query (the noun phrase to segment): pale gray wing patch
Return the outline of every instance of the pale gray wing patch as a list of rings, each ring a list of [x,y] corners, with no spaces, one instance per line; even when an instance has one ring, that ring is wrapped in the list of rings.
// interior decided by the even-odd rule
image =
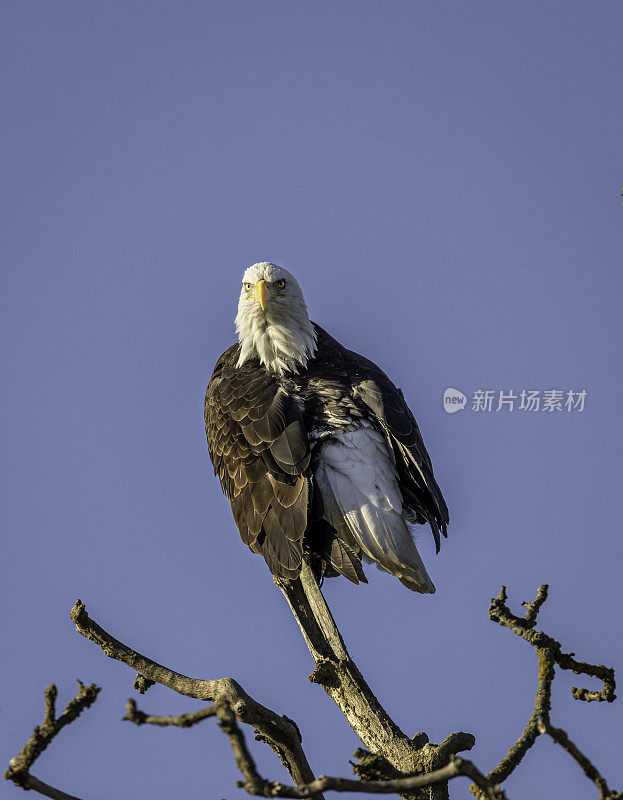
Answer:
[[[346,541],[354,539],[359,548],[382,568],[398,577],[414,591],[431,593],[435,590],[417,550],[405,521],[394,466],[383,437],[371,428],[363,427],[354,430],[337,433],[322,446],[316,478],[322,484],[328,484],[328,490],[323,489],[327,519]]]

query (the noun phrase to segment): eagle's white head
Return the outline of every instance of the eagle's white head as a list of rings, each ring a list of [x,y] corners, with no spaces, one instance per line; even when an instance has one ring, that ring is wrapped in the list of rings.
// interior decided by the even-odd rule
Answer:
[[[257,357],[263,365],[281,375],[287,372],[296,372],[300,366],[305,366],[316,350],[316,333],[310,320],[300,286],[294,277],[288,270],[269,262],[260,262],[248,268],[244,274],[235,325],[241,346],[238,367],[250,358]]]

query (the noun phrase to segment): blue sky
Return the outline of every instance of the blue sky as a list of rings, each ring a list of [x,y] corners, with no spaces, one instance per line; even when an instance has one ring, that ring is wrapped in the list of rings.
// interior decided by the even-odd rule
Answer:
[[[620,53],[623,12],[619,4],[459,2],[125,2],[93,3],[8,0],[0,33],[3,119],[3,290],[2,294],[4,553],[0,588],[5,640],[1,742],[5,760],[19,749],[41,715],[43,687],[55,680],[62,700],[74,694],[74,677],[105,687],[94,708],[60,737],[32,771],[43,780],[82,797],[242,797],[228,744],[210,720],[192,731],[138,729],[119,721],[134,676],[75,633],[67,615],[77,596],[100,623],[137,649],[189,675],[235,677],[261,702],[299,721],[310,761],[318,773],[348,775],[356,738],[322,690],[306,681],[313,665],[297,628],[263,562],[242,546],[208,459],[202,417],[203,392],[218,355],[230,344],[242,269],[255,261],[272,260],[291,268],[302,284],[312,317],[343,343],[377,361],[402,388],[421,426],[452,516],[449,538],[436,557],[430,534],[422,528],[419,546],[438,591],[434,597],[414,596],[390,577],[368,567],[368,587],[329,580],[325,593],[352,654],[384,705],[406,731],[426,730],[435,742],[462,728],[478,736],[471,758],[485,771],[494,766],[523,728],[533,704],[536,660],[532,649],[486,619],[489,599],[506,583],[515,608],[548,581],[552,591],[541,624],[580,658],[623,668],[620,610],[621,344],[623,106]],[[553,722],[568,731],[621,790],[621,704],[578,704],[568,692],[575,679],[563,674],[555,685]],[[534,796],[583,800],[594,791],[565,753],[543,739],[506,785],[512,800]],[[442,394],[451,385],[471,397],[476,390],[588,390],[584,412],[443,412]],[[138,704],[151,713],[180,713],[196,706],[156,686]],[[253,751],[266,777],[285,777],[272,754],[256,743]],[[454,783],[453,798],[467,797],[467,784]]]

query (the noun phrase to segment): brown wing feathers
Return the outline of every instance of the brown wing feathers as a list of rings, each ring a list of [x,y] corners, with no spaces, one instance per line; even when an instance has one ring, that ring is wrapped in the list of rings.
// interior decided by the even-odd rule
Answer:
[[[272,574],[292,580],[299,576],[305,535],[311,533],[309,544],[331,574],[341,573],[354,582],[366,581],[355,542],[341,541],[332,526],[322,519],[322,499],[316,487],[313,506],[320,512],[311,514],[313,481],[310,466],[310,447],[304,423],[297,405],[280,386],[279,380],[252,360],[237,369],[238,346],[233,346],[219,359],[206,393],[205,420],[209,452],[224,492],[230,501],[234,518],[243,542],[254,552],[263,555]]]
[[[226,496],[230,499],[233,515],[243,541],[254,551],[262,554],[273,574],[286,578],[297,577],[300,570],[309,499],[309,445],[300,414],[295,404],[280,387],[277,379],[254,362],[247,362],[240,368],[235,367],[239,348],[235,345],[223,355],[217,364],[206,393],[205,410],[206,430],[210,455]]]

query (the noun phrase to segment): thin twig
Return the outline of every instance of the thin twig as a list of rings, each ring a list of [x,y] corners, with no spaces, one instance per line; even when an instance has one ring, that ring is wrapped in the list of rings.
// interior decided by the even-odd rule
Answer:
[[[57,800],[77,800],[77,799],[41,781],[30,774],[29,770],[37,759],[64,727],[74,721],[85,709],[91,707],[101,689],[94,684],[86,686],[79,681],[79,692],[67,705],[60,717],[56,718],[55,705],[57,690],[54,684],[47,686],[44,693],[45,706],[42,726],[36,726],[33,732],[18,755],[10,759],[8,770],[4,774],[4,778],[25,789],[30,789]]]
[[[70,795],[52,786],[41,781],[29,773],[27,773],[22,781],[17,785],[26,790],[32,790],[53,800],[82,800],[73,795]]]
[[[531,629],[535,625],[540,608],[547,601],[549,587],[546,584],[539,587],[535,600],[530,602],[522,602],[521,604],[526,610],[524,617],[526,628]]]
[[[236,765],[243,775],[245,780],[241,783],[249,793],[262,795],[267,782],[262,779],[257,770],[255,762],[248,749],[243,732],[237,724],[236,717],[226,702],[218,702],[215,707],[221,729],[228,737],[234,754]]]
[[[427,774],[384,781],[359,781],[352,779],[327,776],[322,776],[310,784],[295,787],[275,783],[263,785],[260,791],[250,791],[251,787],[242,782],[242,787],[249,793],[257,796],[297,798],[301,799],[315,797],[321,792],[333,791],[344,792],[355,792],[375,794],[409,794],[418,789],[446,784],[451,780],[460,776],[467,777],[481,788],[491,800],[502,800],[504,794],[489,784],[484,776],[471,761],[457,757],[444,767]]]
[[[161,727],[174,726],[182,728],[188,728],[205,719],[216,715],[216,706],[209,706],[193,713],[188,713],[177,716],[160,716],[148,715],[138,709],[134,700],[130,698],[126,703],[126,714],[122,719],[132,722],[136,726],[147,724]]]
[[[549,721],[545,719],[540,719],[537,723],[541,734],[546,733],[564,749],[579,765],[588,779],[592,781],[599,788],[601,798],[608,798],[612,796],[612,791],[610,790],[606,781],[589,759],[579,749],[570,739],[564,730],[551,725]]]

